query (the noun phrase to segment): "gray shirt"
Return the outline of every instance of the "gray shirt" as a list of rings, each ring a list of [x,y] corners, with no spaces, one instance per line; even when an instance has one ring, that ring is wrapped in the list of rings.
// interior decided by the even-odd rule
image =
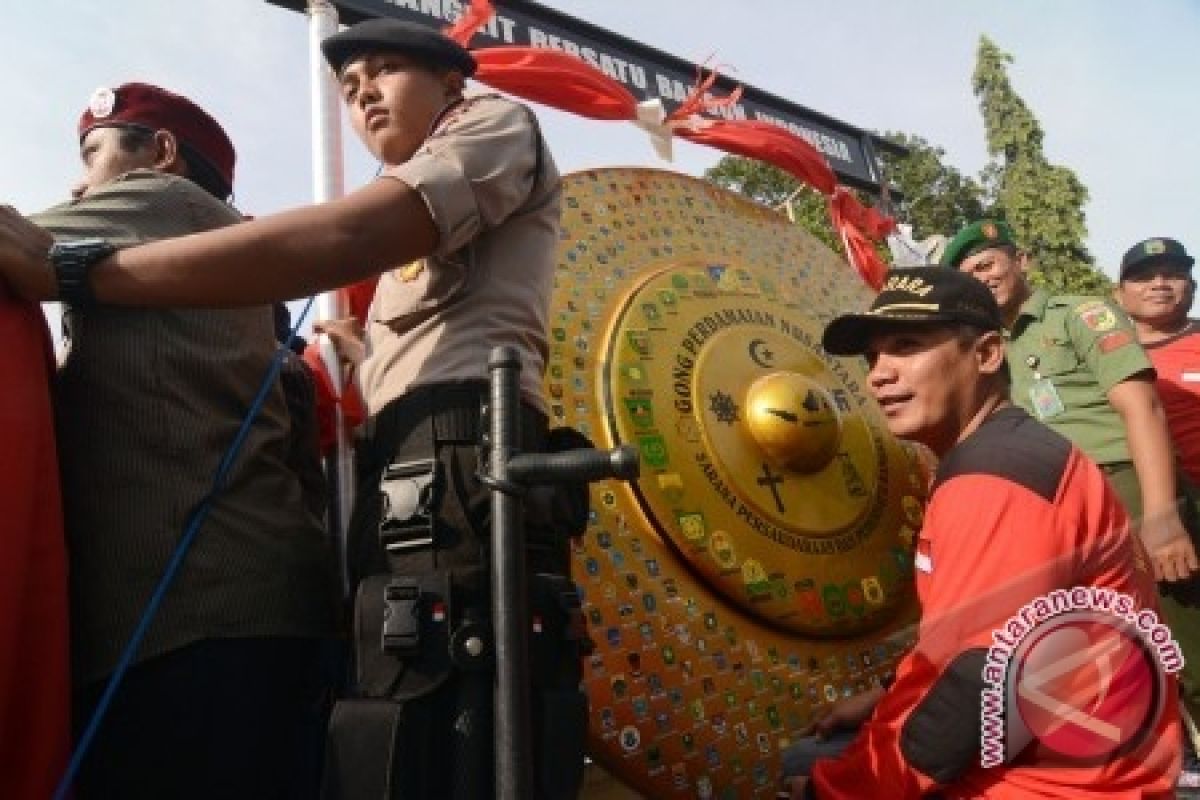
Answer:
[[[77,686],[97,681],[111,672],[185,528],[190,513],[208,493],[221,460],[266,373],[275,347],[269,307],[230,310],[154,310],[100,306],[69,313],[72,340],[57,380],[55,404],[70,566],[72,652]],[[320,523],[305,506],[298,478],[286,464],[291,424],[279,385],[271,390],[235,465],[139,653],[141,660],[210,637],[325,635],[333,629],[336,587],[331,549]],[[187,179],[139,169],[76,201],[32,217],[35,222],[63,240],[100,236],[122,247],[235,224],[241,216]]]

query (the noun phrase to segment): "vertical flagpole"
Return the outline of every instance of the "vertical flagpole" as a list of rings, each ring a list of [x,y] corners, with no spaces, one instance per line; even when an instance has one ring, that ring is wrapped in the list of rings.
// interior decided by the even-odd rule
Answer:
[[[338,30],[338,10],[327,0],[308,0],[311,109],[313,185],[314,201],[320,203],[340,197],[344,192],[343,155],[341,137],[340,102],[334,79],[320,50],[320,43]],[[349,591],[348,576],[345,570],[346,535],[353,498],[353,462],[350,444],[347,438],[341,405],[334,405],[336,440],[334,454],[325,462],[332,490],[329,516],[330,528],[338,543],[344,590]],[[333,291],[319,295],[316,305],[318,319],[341,319],[349,313],[344,291]],[[317,337],[323,360],[338,396],[343,392],[342,369],[335,349],[328,337],[321,335]]]

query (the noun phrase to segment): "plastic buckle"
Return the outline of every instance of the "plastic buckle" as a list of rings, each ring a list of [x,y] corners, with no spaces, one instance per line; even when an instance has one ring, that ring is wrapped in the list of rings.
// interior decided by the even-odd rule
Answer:
[[[420,605],[421,591],[418,582],[414,578],[395,577],[386,585],[384,593],[384,609],[381,644],[384,652],[396,655],[406,655],[415,651],[420,643]]]
[[[424,459],[418,461],[388,465],[380,484],[382,507],[379,528],[381,543],[386,550],[393,553],[433,546],[434,514],[439,489],[438,474],[438,462],[434,459]]]

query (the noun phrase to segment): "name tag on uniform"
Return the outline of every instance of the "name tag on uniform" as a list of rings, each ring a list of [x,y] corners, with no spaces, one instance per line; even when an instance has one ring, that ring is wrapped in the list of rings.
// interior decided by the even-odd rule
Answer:
[[[1030,387],[1029,392],[1031,404],[1039,420],[1049,419],[1063,412],[1065,408],[1057,391],[1050,379],[1042,378],[1035,381]]]

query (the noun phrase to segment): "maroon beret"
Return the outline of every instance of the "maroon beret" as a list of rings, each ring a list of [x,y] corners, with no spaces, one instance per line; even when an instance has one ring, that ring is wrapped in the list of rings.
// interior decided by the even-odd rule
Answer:
[[[234,147],[222,127],[206,112],[187,98],[152,85],[141,83],[128,83],[113,89],[101,87],[95,91],[80,118],[78,128],[80,143],[91,130],[100,127],[138,127],[153,131],[162,129],[169,131],[199,157],[203,158],[232,189],[235,160]]]

